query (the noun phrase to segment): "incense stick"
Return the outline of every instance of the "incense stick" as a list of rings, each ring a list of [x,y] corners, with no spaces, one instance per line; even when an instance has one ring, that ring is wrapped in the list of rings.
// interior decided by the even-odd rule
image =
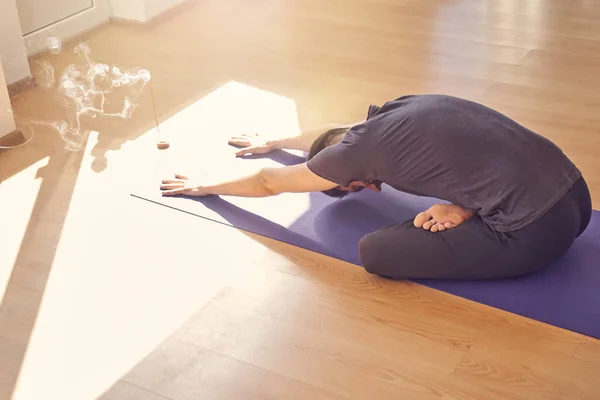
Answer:
[[[155,119],[157,130],[160,134],[160,130],[159,123],[157,115],[156,106],[153,90],[151,81],[150,79],[149,84],[151,97]]]
[[[169,148],[170,146],[168,141],[161,138],[160,127],[159,123],[156,109],[156,105],[153,90],[151,80],[149,82],[151,97],[153,108],[155,119],[157,130],[158,140],[157,144],[157,148],[162,150],[165,149]]]

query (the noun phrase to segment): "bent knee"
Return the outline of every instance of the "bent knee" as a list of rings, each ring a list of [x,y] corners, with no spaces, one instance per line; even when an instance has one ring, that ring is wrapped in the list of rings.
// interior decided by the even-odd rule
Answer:
[[[363,237],[359,242],[358,247],[361,264],[365,269],[369,273],[391,278],[399,278],[394,275],[391,270],[393,266],[390,263],[390,258],[388,255],[389,249],[386,249],[379,232],[374,232]]]
[[[376,252],[375,245],[375,241],[373,237],[374,234],[368,234],[360,239],[358,244],[359,256],[361,264],[370,272],[370,266],[374,264]]]

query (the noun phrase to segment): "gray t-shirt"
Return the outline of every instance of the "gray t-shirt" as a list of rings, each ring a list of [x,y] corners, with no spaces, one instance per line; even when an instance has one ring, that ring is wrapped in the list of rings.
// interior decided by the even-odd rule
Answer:
[[[581,175],[580,171],[555,144],[503,115],[480,104],[450,96],[438,95],[415,95],[403,97],[386,103],[381,107],[370,106],[366,122],[353,126],[340,143],[328,147],[307,162],[309,169],[319,176],[345,187],[352,181],[379,180],[402,192],[442,199],[476,212],[494,229],[505,232],[519,229],[534,221],[554,205]]]

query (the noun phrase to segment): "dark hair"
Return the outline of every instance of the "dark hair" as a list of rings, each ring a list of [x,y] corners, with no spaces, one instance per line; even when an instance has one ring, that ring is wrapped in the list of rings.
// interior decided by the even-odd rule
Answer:
[[[307,156],[307,161],[313,158],[317,154],[331,144],[333,139],[338,136],[344,134],[348,132],[349,128],[335,128],[326,131],[317,138],[313,143]],[[331,197],[341,198],[347,195],[349,193],[336,188],[335,188],[321,192]]]

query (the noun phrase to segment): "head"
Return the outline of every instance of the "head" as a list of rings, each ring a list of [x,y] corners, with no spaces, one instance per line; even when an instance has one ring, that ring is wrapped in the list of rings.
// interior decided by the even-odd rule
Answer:
[[[344,137],[350,128],[351,127],[346,127],[342,128],[337,128],[328,130],[319,136],[313,143],[307,157],[308,161],[321,151],[327,147],[340,142]],[[372,180],[370,181],[356,181],[352,182],[347,186],[341,186],[322,192],[326,195],[339,198],[346,196],[349,192],[357,192],[366,188],[377,192],[381,191],[381,181]]]

